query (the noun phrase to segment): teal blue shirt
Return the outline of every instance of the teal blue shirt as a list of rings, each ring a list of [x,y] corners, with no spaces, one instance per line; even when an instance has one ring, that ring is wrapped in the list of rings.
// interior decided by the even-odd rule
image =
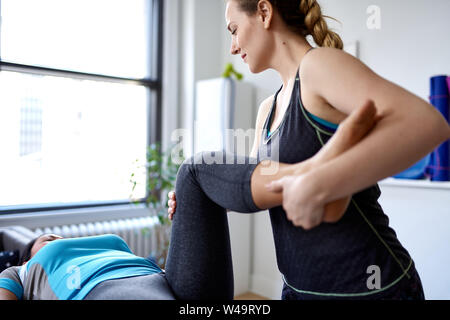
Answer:
[[[158,273],[163,270],[149,260],[133,254],[123,239],[115,235],[102,235],[98,236],[55,240],[49,243],[37,252],[33,258],[25,265],[21,267],[16,267],[18,277],[6,277],[0,273],[0,287],[12,291],[18,298],[33,299],[42,299],[54,298],[64,300],[81,300],[98,284],[107,280],[146,275]]]
[[[323,125],[327,128],[331,130],[333,132],[337,131],[337,130],[339,126],[338,124],[332,123],[323,119],[319,117],[314,115],[311,113],[307,111],[308,115],[315,121]],[[268,137],[270,137],[272,133],[273,132],[268,131],[267,136]]]

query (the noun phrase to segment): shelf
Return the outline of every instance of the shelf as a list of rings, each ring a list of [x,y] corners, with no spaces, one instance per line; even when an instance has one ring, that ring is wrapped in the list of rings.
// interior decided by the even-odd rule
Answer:
[[[410,188],[436,189],[445,190],[450,190],[450,182],[448,181],[443,182],[439,181],[421,180],[400,179],[392,178],[388,178],[379,182],[380,186]]]

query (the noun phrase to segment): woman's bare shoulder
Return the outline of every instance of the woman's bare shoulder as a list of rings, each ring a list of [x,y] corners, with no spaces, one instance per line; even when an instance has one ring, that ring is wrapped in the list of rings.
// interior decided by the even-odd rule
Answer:
[[[311,72],[312,70],[316,70],[326,68],[332,65],[338,65],[342,67],[343,64],[346,65],[354,63],[363,64],[359,59],[348,53],[343,50],[334,48],[326,47],[319,47],[312,50],[305,55],[301,63],[301,70],[307,72]]]
[[[349,114],[355,107],[363,104],[368,100],[375,100],[373,88],[385,86],[385,82],[360,60],[348,53],[339,49],[322,47],[311,51],[305,56],[301,64],[301,76],[307,90],[312,94],[322,99],[332,106],[345,114]]]

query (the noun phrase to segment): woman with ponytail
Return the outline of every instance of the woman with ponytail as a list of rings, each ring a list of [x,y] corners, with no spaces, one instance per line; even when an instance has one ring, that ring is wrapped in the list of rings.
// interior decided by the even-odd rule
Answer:
[[[269,208],[276,250],[277,263],[284,282],[282,299],[424,299],[424,292],[412,258],[397,238],[396,232],[389,226],[389,220],[378,202],[380,191],[377,182],[407,168],[422,158],[442,142],[450,138],[450,129],[444,118],[428,103],[397,85],[381,77],[357,59],[343,51],[343,43],[339,35],[329,29],[317,0],[227,0],[226,15],[227,27],[231,34],[231,54],[240,55],[253,74],[273,69],[279,73],[282,84],[275,94],[263,101],[259,109],[256,122],[256,135],[251,155],[260,163],[265,160],[291,164],[308,161],[308,171],[271,180],[266,186],[269,193],[282,196],[282,205],[270,206],[266,200],[271,196],[253,197],[255,206],[260,209]],[[339,125],[356,109],[364,104],[372,104],[379,120],[370,132],[356,145],[326,162],[316,162],[317,155],[332,144],[325,144],[337,131]],[[169,195],[169,218],[174,218],[174,226],[187,209],[180,210],[190,196],[177,199],[172,191]],[[326,221],[326,208],[333,200],[345,204],[343,213],[337,221]],[[306,36],[312,36],[317,47],[313,48],[307,40]],[[252,195],[260,186],[252,181]],[[211,192],[210,199],[221,199]]]

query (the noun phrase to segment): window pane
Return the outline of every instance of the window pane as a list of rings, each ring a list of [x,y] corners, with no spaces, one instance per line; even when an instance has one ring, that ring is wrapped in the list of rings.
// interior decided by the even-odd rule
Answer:
[[[150,0],[63,0],[1,0],[2,23],[1,30],[1,38],[2,60],[15,63],[36,65],[46,67],[99,74],[136,78],[144,78],[149,74],[148,63],[150,25],[149,20],[151,16]]]
[[[144,170],[138,168],[135,161],[139,160],[138,165],[144,162],[146,152],[148,91],[145,87],[87,80],[77,80],[57,77],[28,75],[2,71],[0,75],[0,87],[2,91],[0,98],[0,206],[63,202],[129,200],[132,188],[129,177],[135,172],[138,184],[133,196],[137,198],[145,197],[145,179]]]

